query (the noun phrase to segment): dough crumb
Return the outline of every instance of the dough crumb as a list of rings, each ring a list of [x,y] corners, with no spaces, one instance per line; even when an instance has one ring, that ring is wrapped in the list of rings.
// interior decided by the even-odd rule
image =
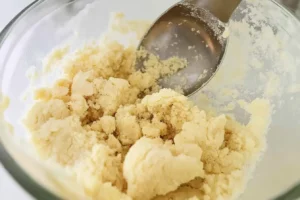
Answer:
[[[134,199],[150,199],[158,195],[164,195],[177,189],[180,185],[190,181],[197,177],[204,177],[203,164],[198,156],[193,157],[180,152],[173,153],[164,143],[162,139],[154,139],[142,138],[132,146],[126,156],[124,163],[124,176],[127,181],[128,185],[127,193]]]

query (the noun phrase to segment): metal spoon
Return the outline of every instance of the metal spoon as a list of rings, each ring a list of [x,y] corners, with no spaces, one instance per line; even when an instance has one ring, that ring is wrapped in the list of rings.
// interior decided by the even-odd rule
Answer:
[[[160,85],[165,88],[175,88],[181,86],[185,95],[190,95],[199,89],[211,78],[216,71],[223,55],[227,39],[226,34],[226,24],[235,10],[242,0],[183,0],[172,7],[159,17],[146,34],[140,44],[139,48],[143,47],[149,52],[159,56],[161,60],[174,56],[181,58],[186,58],[188,62],[188,66],[184,69],[170,77],[163,77],[160,81]],[[142,61],[138,61],[137,66],[138,68],[142,66]],[[185,83],[182,85],[182,79],[185,79]]]

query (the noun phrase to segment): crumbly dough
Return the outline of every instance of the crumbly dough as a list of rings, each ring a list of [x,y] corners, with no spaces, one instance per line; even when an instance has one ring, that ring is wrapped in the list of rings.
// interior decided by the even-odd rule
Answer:
[[[38,89],[35,94],[36,102],[28,113],[24,121],[31,134],[33,143],[41,157],[46,160],[51,160],[68,169],[73,173],[75,179],[84,189],[87,196],[96,200],[117,200],[121,199],[130,200],[169,200],[173,199],[180,200],[207,200],[230,199],[243,189],[247,167],[261,149],[260,143],[262,136],[247,127],[224,115],[213,117],[192,104],[186,97],[170,89],[160,89],[156,81],[162,76],[169,75],[186,66],[186,60],[175,57],[162,61],[156,56],[147,54],[145,50],[136,52],[134,46],[126,47],[115,41],[102,41],[101,45],[93,44],[75,52],[72,58],[64,65],[65,77],[57,81],[53,87]],[[141,71],[136,71],[134,65],[136,59],[145,59],[145,69]]]

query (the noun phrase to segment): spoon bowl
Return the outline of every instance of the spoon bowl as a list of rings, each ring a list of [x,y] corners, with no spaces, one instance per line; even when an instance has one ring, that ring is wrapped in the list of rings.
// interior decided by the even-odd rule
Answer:
[[[226,25],[231,15],[240,2],[236,0],[195,0],[189,1],[185,0],[176,4],[159,17],[146,34],[138,47],[145,49],[149,52],[159,56],[161,60],[174,56],[186,59],[188,63],[188,66],[171,76],[161,78],[160,85],[164,88],[170,88],[175,89],[180,87],[187,96],[192,94],[202,87],[205,83],[209,81],[217,69],[225,50],[227,37],[228,35]],[[137,68],[142,66],[141,61],[138,61]],[[225,6],[225,2],[232,2],[229,6]],[[222,3],[227,9],[220,9]]]

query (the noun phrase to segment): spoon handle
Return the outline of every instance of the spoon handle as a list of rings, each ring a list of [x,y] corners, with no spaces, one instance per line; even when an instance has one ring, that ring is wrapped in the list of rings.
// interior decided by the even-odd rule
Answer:
[[[231,16],[242,0],[183,0],[183,3],[187,3],[207,10],[216,17],[223,22],[226,23],[228,22]]]
[[[299,0],[281,0],[280,3],[281,3],[293,12],[296,12],[297,8],[298,10]]]

